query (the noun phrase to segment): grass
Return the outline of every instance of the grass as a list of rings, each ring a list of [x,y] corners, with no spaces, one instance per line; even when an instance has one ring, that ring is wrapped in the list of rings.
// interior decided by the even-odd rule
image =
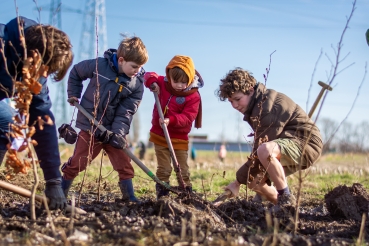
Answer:
[[[368,164],[369,154],[330,154],[321,157],[314,167],[302,172],[304,179],[302,193],[310,198],[317,199],[323,199],[325,194],[334,188],[340,185],[352,186],[353,183],[361,183],[367,190],[369,187],[369,182],[368,175],[369,171]],[[189,159],[189,163],[192,183],[194,190],[205,198],[211,201],[223,192],[223,188],[231,182],[235,180],[236,172],[243,164],[246,160],[249,153],[229,152],[224,162],[220,162],[215,151],[197,151],[197,158],[195,162]],[[132,162],[135,172],[135,176],[133,180],[136,194],[138,197],[147,196],[155,197],[155,185],[154,181]],[[119,192],[118,181],[118,174],[113,169],[107,156],[103,156],[102,178],[103,177],[102,183],[106,183],[108,187],[105,191],[114,192]],[[100,154],[87,169],[85,191],[89,189],[89,183],[96,183],[98,179],[101,159]],[[148,149],[143,163],[155,174],[156,170],[156,159],[153,149]],[[60,145],[62,163],[67,161],[72,154],[74,146],[66,145]],[[296,193],[298,185],[298,173],[288,177],[288,182],[292,192]],[[84,172],[81,172],[76,178],[73,184],[75,186],[81,182],[83,177]],[[173,186],[177,186],[176,176],[173,171],[169,182]],[[245,185],[240,192],[241,197],[246,195]],[[39,167],[40,179],[44,178]],[[254,192],[249,191],[247,195],[254,195]]]

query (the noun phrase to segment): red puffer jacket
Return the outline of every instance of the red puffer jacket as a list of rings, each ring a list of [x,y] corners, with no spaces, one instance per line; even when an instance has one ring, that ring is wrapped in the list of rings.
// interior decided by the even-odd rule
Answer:
[[[183,140],[188,140],[188,135],[191,130],[192,125],[198,113],[200,102],[200,96],[198,92],[192,94],[185,97],[179,97],[172,95],[166,90],[165,83],[169,83],[164,76],[158,76],[154,73],[149,73],[153,75],[145,82],[145,85],[148,89],[154,83],[156,82],[160,88],[160,94],[158,95],[162,109],[164,112],[167,105],[167,109],[164,115],[165,118],[169,118],[170,121],[168,127],[167,126],[170,138],[182,139]],[[154,105],[152,121],[152,125],[151,132],[164,137],[164,133],[159,123],[159,116],[156,105]],[[195,80],[193,83],[200,83],[202,88],[202,81]]]

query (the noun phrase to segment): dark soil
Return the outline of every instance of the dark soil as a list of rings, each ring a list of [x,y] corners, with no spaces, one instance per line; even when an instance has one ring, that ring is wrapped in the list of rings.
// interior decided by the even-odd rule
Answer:
[[[231,199],[216,208],[196,195],[192,196],[173,194],[158,201],[153,196],[142,198],[142,204],[132,204],[120,202],[120,194],[112,194],[106,185],[98,203],[95,186],[90,184],[87,189],[92,192],[83,194],[81,198],[80,208],[88,212],[84,215],[75,215],[71,221],[71,215],[62,211],[51,211],[52,219],[47,218],[47,212],[41,208],[37,208],[37,218],[35,222],[30,220],[29,200],[4,190],[0,190],[0,245],[156,245],[271,245],[353,245],[357,243],[361,224],[361,213],[368,214],[368,195],[363,187],[359,184],[354,184],[351,188],[344,186],[336,188],[326,195],[325,201],[310,201],[302,200],[298,213],[299,217],[297,229],[294,233],[294,217],[292,217],[292,209],[276,217],[269,213],[270,203],[257,204],[249,200]],[[11,183],[30,189],[30,182],[20,178]],[[369,224],[366,220],[364,229],[368,230]],[[369,240],[369,236],[365,234],[364,243]],[[41,192],[44,186],[39,186]]]

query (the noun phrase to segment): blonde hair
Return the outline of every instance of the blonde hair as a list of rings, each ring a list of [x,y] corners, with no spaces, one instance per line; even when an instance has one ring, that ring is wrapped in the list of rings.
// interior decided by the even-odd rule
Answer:
[[[231,97],[234,93],[239,92],[241,92],[247,95],[249,95],[250,91],[250,88],[252,88],[256,85],[257,81],[256,80],[252,75],[252,73],[245,70],[241,68],[237,68],[229,71],[223,79],[221,79],[221,82],[216,92],[217,95],[221,101],[224,101]]]
[[[149,56],[145,46],[142,41],[139,37],[126,37],[125,35],[121,35],[125,38],[120,42],[117,52],[117,56],[119,57],[123,57],[124,60],[128,62],[129,61],[135,62],[139,65],[141,65],[145,64],[148,60]]]

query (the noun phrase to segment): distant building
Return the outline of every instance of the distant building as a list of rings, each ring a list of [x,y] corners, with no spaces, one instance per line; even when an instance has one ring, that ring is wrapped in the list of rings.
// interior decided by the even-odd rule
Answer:
[[[193,147],[197,150],[219,151],[221,145],[224,143],[228,152],[240,152],[238,151],[247,152],[251,152],[252,148],[252,142],[244,143],[246,142],[234,142],[214,141],[208,141],[207,139],[207,135],[192,135],[190,134],[189,136],[192,147]]]
[[[251,152],[252,148],[252,142],[240,142],[218,141],[208,141],[208,136],[204,134],[205,135],[194,135],[190,134],[189,136],[190,144],[189,142],[189,147],[190,151],[193,147],[196,150],[203,150],[214,151],[218,152],[220,148],[220,147],[223,143],[225,145],[228,152]],[[148,142],[147,148],[153,148],[153,144],[150,142]],[[191,153],[191,151],[188,152]]]

